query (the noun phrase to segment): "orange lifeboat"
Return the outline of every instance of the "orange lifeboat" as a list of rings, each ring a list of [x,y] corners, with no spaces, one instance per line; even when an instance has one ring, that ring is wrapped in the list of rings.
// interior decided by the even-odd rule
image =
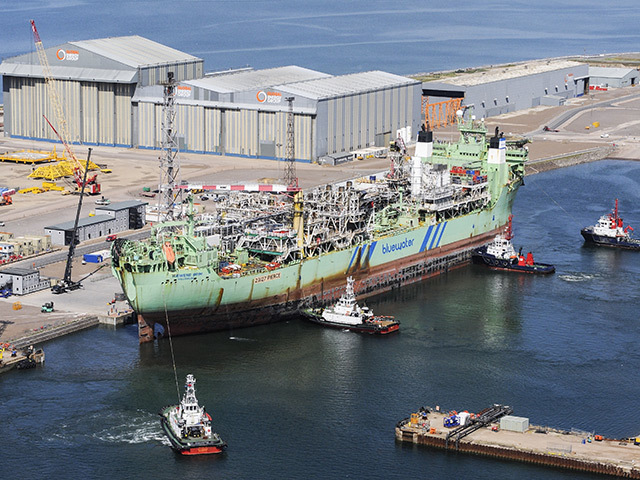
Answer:
[[[169,243],[168,241],[164,243],[162,248],[168,263],[174,263],[175,261],[175,254],[171,246],[170,241]]]

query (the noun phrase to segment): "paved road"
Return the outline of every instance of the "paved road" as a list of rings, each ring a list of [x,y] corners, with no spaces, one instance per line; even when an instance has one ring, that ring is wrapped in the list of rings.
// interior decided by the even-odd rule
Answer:
[[[638,98],[640,98],[640,93],[633,94],[608,100],[578,107],[564,112],[555,117],[548,122],[547,125],[552,130],[557,129],[568,120],[582,112],[597,108],[609,107],[613,104]],[[532,135],[543,133],[540,127],[538,129],[525,133],[524,136],[534,136]]]

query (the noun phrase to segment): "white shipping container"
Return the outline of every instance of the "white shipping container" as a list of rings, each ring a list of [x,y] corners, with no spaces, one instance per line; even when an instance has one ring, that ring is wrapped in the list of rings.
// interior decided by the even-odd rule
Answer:
[[[525,417],[520,417],[508,415],[500,418],[500,429],[510,431],[519,432],[524,433],[529,427],[529,419]]]

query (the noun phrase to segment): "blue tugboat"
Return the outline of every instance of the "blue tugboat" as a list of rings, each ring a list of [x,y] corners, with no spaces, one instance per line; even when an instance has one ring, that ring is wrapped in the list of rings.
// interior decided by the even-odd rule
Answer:
[[[633,237],[628,231],[634,232],[631,226],[624,227],[623,219],[618,216],[618,199],[616,199],[614,212],[608,214],[602,215],[599,219],[596,225],[583,228],[580,233],[584,237],[585,243],[594,245],[635,250],[640,250],[640,240]]]
[[[555,268],[553,265],[534,262],[533,255],[530,251],[525,257],[521,252],[517,253],[516,252],[511,241],[513,237],[512,228],[512,216],[510,216],[508,225],[504,234],[500,234],[495,237],[494,241],[484,246],[478,248],[473,252],[472,257],[473,263],[487,266],[493,269],[505,270],[525,273],[548,274],[555,272]]]

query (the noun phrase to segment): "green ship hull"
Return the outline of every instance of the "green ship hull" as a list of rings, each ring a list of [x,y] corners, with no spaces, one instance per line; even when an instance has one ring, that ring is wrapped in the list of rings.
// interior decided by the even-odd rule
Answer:
[[[187,234],[181,235],[192,240],[174,246],[175,254],[184,256],[184,262],[149,263],[149,267],[143,267],[141,258],[147,256],[147,248],[138,246],[133,250],[126,240],[118,239],[112,248],[114,274],[120,282],[128,300],[138,315],[140,339],[141,343],[165,334],[180,335],[251,326],[273,322],[296,314],[301,307],[326,305],[338,299],[344,290],[347,276],[355,278],[355,294],[361,298],[420,281],[469,262],[473,249],[491,241],[507,224],[517,190],[522,183],[524,155],[497,165],[488,164],[486,156],[487,146],[480,145],[476,160],[487,175],[486,191],[491,193],[490,202],[480,208],[470,208],[468,212],[434,211],[427,215],[402,200],[396,211],[400,212],[400,218],[392,226],[375,224],[369,238],[343,248],[291,260],[271,268],[245,268],[238,274],[222,274],[217,250],[208,248]],[[444,163],[450,167],[460,162],[458,156],[439,152],[433,163]]]

